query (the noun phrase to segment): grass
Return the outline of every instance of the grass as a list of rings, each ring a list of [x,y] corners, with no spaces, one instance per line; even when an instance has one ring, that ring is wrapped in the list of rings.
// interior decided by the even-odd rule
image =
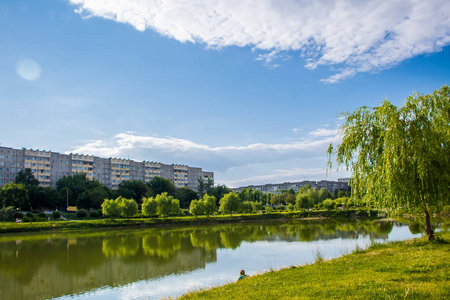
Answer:
[[[339,217],[346,218],[354,216],[363,218],[368,217],[367,211],[351,210],[346,211],[333,211],[289,212],[279,212],[260,214],[249,214],[217,215],[213,217],[205,216],[192,216],[176,217],[158,218],[100,219],[71,220],[65,221],[46,221],[18,223],[12,222],[0,222],[0,234],[5,233],[31,232],[56,230],[60,231],[107,228],[128,227],[151,227],[169,225],[192,225],[222,223],[229,223],[245,221],[270,220],[278,220],[304,218],[326,218],[330,217],[334,218]],[[376,213],[372,212],[371,215],[376,217]]]
[[[315,264],[296,267],[289,267],[279,271],[266,273],[233,283],[203,291],[189,293],[180,298],[183,299],[331,299],[450,299],[450,231],[438,233],[440,240],[434,243],[430,243],[424,238],[407,241],[383,244],[374,243],[367,249],[359,249],[353,253],[330,261],[322,261],[319,252]]]

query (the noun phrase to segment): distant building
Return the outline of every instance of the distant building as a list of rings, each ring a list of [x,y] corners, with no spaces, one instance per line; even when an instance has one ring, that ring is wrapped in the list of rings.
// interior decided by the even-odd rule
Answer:
[[[128,159],[118,158],[103,158],[91,155],[74,153],[68,154],[62,154],[55,152],[22,148],[23,149],[16,149],[4,147],[0,147],[0,187],[14,180],[18,172],[25,168],[30,168],[33,174],[39,181],[42,186],[51,186],[55,187],[57,180],[63,177],[79,173],[84,173],[88,179],[96,179],[106,186],[113,189],[117,189],[119,184],[124,181],[138,180],[147,182],[157,176],[169,179],[174,183],[176,187],[188,187],[197,191],[198,181],[199,177],[206,179],[210,177],[214,180],[214,173],[205,171],[197,167],[190,167],[186,165],[173,164],[169,165],[158,162],[144,161],[136,161]]]
[[[328,191],[333,193],[338,190],[349,190],[348,182],[334,181],[329,181],[325,180],[319,181],[305,181],[299,182],[287,182],[275,184],[254,185],[250,185],[242,187],[230,189],[237,192],[241,192],[243,189],[250,188],[254,190],[258,190],[264,193],[270,193],[279,194],[283,190],[288,190],[291,188],[296,192],[302,187],[308,185],[319,189],[324,188]]]

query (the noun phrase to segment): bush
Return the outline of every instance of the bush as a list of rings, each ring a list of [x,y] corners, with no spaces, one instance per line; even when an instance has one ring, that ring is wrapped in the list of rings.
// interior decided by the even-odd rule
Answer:
[[[47,218],[47,215],[43,212],[39,212],[38,215],[39,217],[43,218]]]
[[[88,216],[88,214],[86,210],[84,209],[79,209],[76,214],[77,218],[81,218],[82,219]]]
[[[34,214],[30,213],[26,213],[28,214],[25,214],[22,220],[24,221],[22,222],[32,222],[36,221],[35,216],[34,218]]]
[[[98,218],[100,217],[100,213],[96,210],[91,210],[89,214],[91,218]]]
[[[3,207],[1,210],[0,208],[0,221],[13,221],[14,219],[15,213],[16,215],[16,210],[11,206],[7,207]]]
[[[59,219],[61,216],[61,212],[59,211],[53,211],[52,215],[53,219]]]
[[[22,212],[17,211],[16,213],[15,211],[14,218],[17,219],[22,219],[24,215]]]

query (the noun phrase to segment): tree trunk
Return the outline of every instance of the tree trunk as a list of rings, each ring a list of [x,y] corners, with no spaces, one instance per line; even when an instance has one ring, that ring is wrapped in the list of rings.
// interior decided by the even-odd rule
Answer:
[[[428,211],[425,205],[424,209],[425,215],[425,232],[427,236],[428,240],[429,241],[431,242],[435,240],[434,232],[431,227],[431,225],[430,216]]]

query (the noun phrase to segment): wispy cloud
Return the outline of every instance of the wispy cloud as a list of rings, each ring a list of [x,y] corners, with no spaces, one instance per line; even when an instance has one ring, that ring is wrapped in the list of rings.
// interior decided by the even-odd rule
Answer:
[[[263,60],[272,67],[278,66],[277,61],[283,60],[293,53],[306,59],[306,67],[313,70],[320,66],[330,66],[338,72],[321,81],[328,83],[335,83],[361,72],[370,72],[392,67],[405,60],[420,55],[439,51],[450,43],[450,2],[446,0],[402,0],[396,1],[374,0],[365,1],[347,0],[330,0],[326,1],[290,0],[285,1],[261,0],[204,1],[158,0],[68,0],[76,6],[75,11],[84,16],[96,16],[130,24],[140,31],[151,29],[182,42],[203,43],[212,48],[232,46],[248,46],[263,52],[256,59]]]
[[[237,146],[227,146],[214,147],[179,138],[138,135],[132,132],[118,134],[108,139],[87,141],[83,144],[73,148],[69,153],[92,154],[103,157],[109,157],[130,158],[136,160],[145,160],[158,161],[169,164],[174,163],[181,163],[201,167],[206,170],[214,171],[219,182],[226,182],[236,184],[244,182],[254,183],[259,180],[293,180],[305,175],[321,174],[322,179],[325,175],[326,148],[335,136],[317,134],[294,142],[273,144],[259,143]],[[318,170],[307,163],[320,160],[325,168]]]

